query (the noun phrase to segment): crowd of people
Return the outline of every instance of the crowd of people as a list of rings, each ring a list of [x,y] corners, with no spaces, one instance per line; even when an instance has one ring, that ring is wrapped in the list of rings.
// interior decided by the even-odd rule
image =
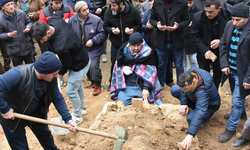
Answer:
[[[233,6],[223,0],[147,0],[143,2],[135,0],[19,0],[1,0],[0,27],[0,47],[4,62],[3,66],[6,72],[0,76],[0,122],[11,149],[28,149],[27,140],[25,134],[25,127],[28,126],[34,133],[44,149],[58,149],[54,142],[53,137],[47,125],[15,118],[13,111],[15,112],[46,119],[49,106],[52,102],[64,121],[73,127],[69,130],[75,133],[77,125],[83,122],[82,116],[87,114],[84,101],[84,88],[93,89],[92,95],[96,96],[101,93],[102,77],[100,62],[107,63],[107,37],[111,43],[111,60],[109,84],[108,90],[112,100],[122,101],[125,106],[131,105],[131,98],[141,98],[151,104],[160,106],[163,102],[161,93],[165,85],[171,87],[170,94],[180,100],[181,105],[179,111],[181,115],[187,115],[187,121],[189,125],[186,136],[182,143],[183,149],[191,149],[192,140],[199,130],[200,126],[207,124],[215,116],[221,105],[221,100],[218,90],[228,78],[232,95],[232,105],[231,112],[223,116],[228,120],[225,131],[217,140],[222,143],[228,142],[236,133],[236,129],[240,119],[247,120],[242,132],[242,136],[231,143],[231,147],[239,147],[250,143],[250,120],[247,116],[245,105],[245,99],[250,93],[250,56],[249,33],[250,27],[248,2],[235,2]],[[61,88],[66,87],[66,93],[73,106],[73,113],[70,114],[64,99],[58,88],[56,78],[60,79]],[[35,61],[36,51],[34,44],[37,43],[42,54]],[[91,84],[83,88],[82,81],[86,75]],[[176,67],[176,85],[173,81],[173,67]],[[62,77],[68,72],[67,87]],[[187,69],[187,55],[190,63],[191,69]],[[10,67],[11,61],[14,67]],[[209,71],[213,71],[212,76]]]

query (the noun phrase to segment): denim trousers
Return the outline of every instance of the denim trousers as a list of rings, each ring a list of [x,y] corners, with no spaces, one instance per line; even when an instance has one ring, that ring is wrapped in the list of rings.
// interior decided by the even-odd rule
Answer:
[[[48,125],[43,124],[30,121],[24,120],[21,119],[15,131],[14,132],[10,132],[6,127],[5,125],[0,122],[2,126],[4,132],[8,142],[12,150],[28,150],[29,148],[28,146],[26,134],[25,127],[28,126],[37,138],[42,146],[44,150],[59,150],[54,143],[54,140],[50,130],[49,129]],[[44,118],[43,115],[38,108],[32,113],[32,116],[45,119]]]
[[[245,97],[241,97],[240,95],[239,84],[238,75],[235,73],[231,73],[230,76],[234,79],[235,83],[235,85],[232,98],[232,105],[230,117],[227,123],[227,129],[231,131],[233,131],[235,130],[237,126],[239,121],[240,121],[241,115],[246,109],[245,106]]]
[[[185,54],[185,53],[184,51],[183,64],[184,68],[184,72],[187,72],[187,56],[188,56],[190,64],[190,67],[198,67],[197,57],[197,53],[191,54]]]
[[[190,108],[194,111],[192,111],[187,115],[187,119],[186,117],[188,123],[190,124],[192,120],[194,117],[196,110],[195,106],[196,104],[196,103],[188,98],[188,104],[187,104],[189,108]],[[208,107],[205,117],[203,119],[204,122],[205,120],[210,118],[212,114],[213,114],[218,110],[220,106],[208,106]],[[178,99],[180,100],[180,93],[184,91],[177,85],[174,86],[173,85],[170,91],[172,95],[173,96]]]
[[[67,95],[71,101],[71,102],[73,106],[73,116],[77,117],[81,117],[81,109],[83,109],[85,108],[84,99],[84,92],[82,82],[88,71],[90,66],[91,61],[90,60],[87,66],[86,66],[82,69],[78,71],[69,70],[68,81],[66,91]]]
[[[250,141],[250,119],[249,117],[245,124],[242,132],[242,137]]]
[[[165,43],[164,48],[164,50],[161,50],[157,48],[158,64],[158,76],[161,86],[164,87],[165,83],[166,73],[169,56],[173,58],[175,65],[177,73],[177,80],[179,76],[179,75],[184,72],[183,61],[184,50],[175,51],[173,43]],[[172,56],[170,54],[172,51]]]
[[[142,98],[142,91],[136,86],[126,86],[126,89],[119,92],[118,97],[118,101],[122,101],[124,105],[124,106],[131,105],[132,103],[132,98]]]
[[[24,64],[23,63],[24,60],[25,64],[34,63],[35,59],[34,61],[33,49],[31,52],[24,56],[10,56],[12,60],[13,66],[16,66]]]

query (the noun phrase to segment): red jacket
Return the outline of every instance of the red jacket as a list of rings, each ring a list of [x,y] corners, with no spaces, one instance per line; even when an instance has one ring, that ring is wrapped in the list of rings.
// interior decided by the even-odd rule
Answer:
[[[44,23],[48,24],[48,19],[52,16],[54,11],[51,6],[52,6],[51,3],[47,6],[48,7],[43,8],[40,13],[39,21],[46,22]],[[69,5],[63,4],[62,5],[60,10],[64,11],[63,12],[63,16],[64,14],[63,20],[65,20],[75,15],[74,14],[74,13],[72,9]]]

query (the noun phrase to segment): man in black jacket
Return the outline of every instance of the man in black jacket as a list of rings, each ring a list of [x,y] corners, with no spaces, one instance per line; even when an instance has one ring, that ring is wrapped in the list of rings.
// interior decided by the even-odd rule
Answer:
[[[158,64],[158,75],[160,83],[163,89],[165,83],[166,73],[168,61],[170,57],[173,57],[175,65],[177,72],[177,79],[180,74],[184,72],[183,63],[184,42],[182,36],[184,28],[190,23],[190,19],[188,11],[188,6],[187,1],[181,0],[155,0],[153,5],[151,14],[150,23],[157,29],[156,38],[155,44],[157,48]],[[169,55],[172,51],[172,56]]]
[[[111,78],[113,69],[119,47],[124,43],[128,41],[129,37],[129,35],[133,33],[134,32],[140,32],[141,26],[142,24],[140,15],[137,9],[133,7],[130,3],[124,0],[110,0],[111,5],[110,6],[105,13],[104,20],[104,29],[108,35],[109,33],[110,35],[109,37],[112,44],[111,47],[111,69],[110,80]],[[109,89],[107,90],[110,90],[110,86]]]
[[[220,0],[206,0],[205,5],[205,10],[199,12],[194,15],[193,18],[191,28],[191,38],[193,42],[197,49],[197,55],[199,67],[209,72],[210,72],[210,64],[214,65],[213,66],[213,80],[217,89],[218,89],[221,79],[222,73],[220,67],[219,59],[215,60],[212,64],[212,62],[210,59],[210,54],[215,54],[218,58],[219,56],[219,51],[218,47],[219,47],[220,39],[223,33],[226,23],[231,17],[231,13],[227,10],[221,7],[220,4]]]
[[[83,121],[82,115],[87,113],[85,109],[84,100],[84,94],[82,82],[89,69],[90,64],[90,60],[87,51],[79,38],[75,32],[61,17],[63,13],[59,10],[48,20],[48,24],[41,22],[37,22],[32,25],[31,32],[32,37],[37,41],[44,42],[49,42],[50,50],[58,55],[62,63],[62,67],[59,72],[59,78],[62,79],[63,75],[68,71],[69,71],[67,87],[66,91],[68,96],[72,103],[73,107],[73,112],[72,117],[73,121],[78,124]]]

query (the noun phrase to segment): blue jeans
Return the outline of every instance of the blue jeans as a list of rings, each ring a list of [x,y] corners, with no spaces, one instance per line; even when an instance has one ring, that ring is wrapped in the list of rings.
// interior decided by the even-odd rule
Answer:
[[[187,116],[187,118],[186,118],[188,123],[190,124],[191,122],[194,117],[196,110],[197,109],[195,107],[196,103],[188,98],[188,104],[187,104],[189,108],[193,109],[194,110],[190,112]],[[208,106],[208,107],[205,117],[204,116],[203,121],[207,121],[205,120],[210,119],[211,115],[212,115],[218,110],[220,106]],[[174,86],[173,85],[170,91],[172,95],[173,96],[178,99],[180,100],[180,93],[184,91],[177,85]]]
[[[235,130],[237,126],[239,121],[240,121],[241,115],[246,109],[245,106],[245,97],[241,97],[240,94],[239,86],[238,75],[235,73],[231,73],[230,76],[234,79],[235,83],[234,92],[233,90],[232,105],[230,117],[227,123],[227,129],[231,131],[235,131]]]
[[[25,127],[28,126],[32,131],[35,135],[39,141],[43,148],[43,149],[48,150],[59,150],[54,143],[54,140],[50,130],[49,131],[48,125],[43,124],[30,121],[24,120],[21,119],[18,126],[17,126],[16,130],[12,133],[7,129],[5,125],[0,122],[2,126],[4,132],[10,146],[12,150],[27,150],[29,149],[28,146],[26,135]],[[32,113],[32,116],[40,118],[44,118],[41,116],[44,116],[40,111],[38,108]]]
[[[71,101],[71,102],[73,106],[73,116],[77,117],[81,117],[81,109],[83,109],[85,108],[84,99],[84,92],[82,82],[89,69],[91,61],[90,60],[87,66],[86,66],[81,70],[77,71],[69,70],[68,81],[66,91],[67,95]]]
[[[126,89],[119,92],[118,97],[118,101],[122,101],[124,105],[124,106],[131,105],[132,103],[132,98],[142,98],[142,91],[136,86],[126,86]]]
[[[165,83],[166,73],[168,61],[169,57],[173,57],[173,58],[175,65],[177,73],[177,80],[179,76],[179,75],[184,72],[183,61],[184,50],[175,51],[173,43],[165,43],[165,46],[163,51],[159,49],[157,49],[158,63],[158,76],[161,86],[164,87]],[[172,52],[172,56],[170,56],[170,52]]]
[[[187,57],[185,56],[188,56],[189,57],[190,67],[198,67],[197,57],[197,53],[191,54],[185,54],[184,52],[184,55],[183,60],[184,72],[187,72]]]

